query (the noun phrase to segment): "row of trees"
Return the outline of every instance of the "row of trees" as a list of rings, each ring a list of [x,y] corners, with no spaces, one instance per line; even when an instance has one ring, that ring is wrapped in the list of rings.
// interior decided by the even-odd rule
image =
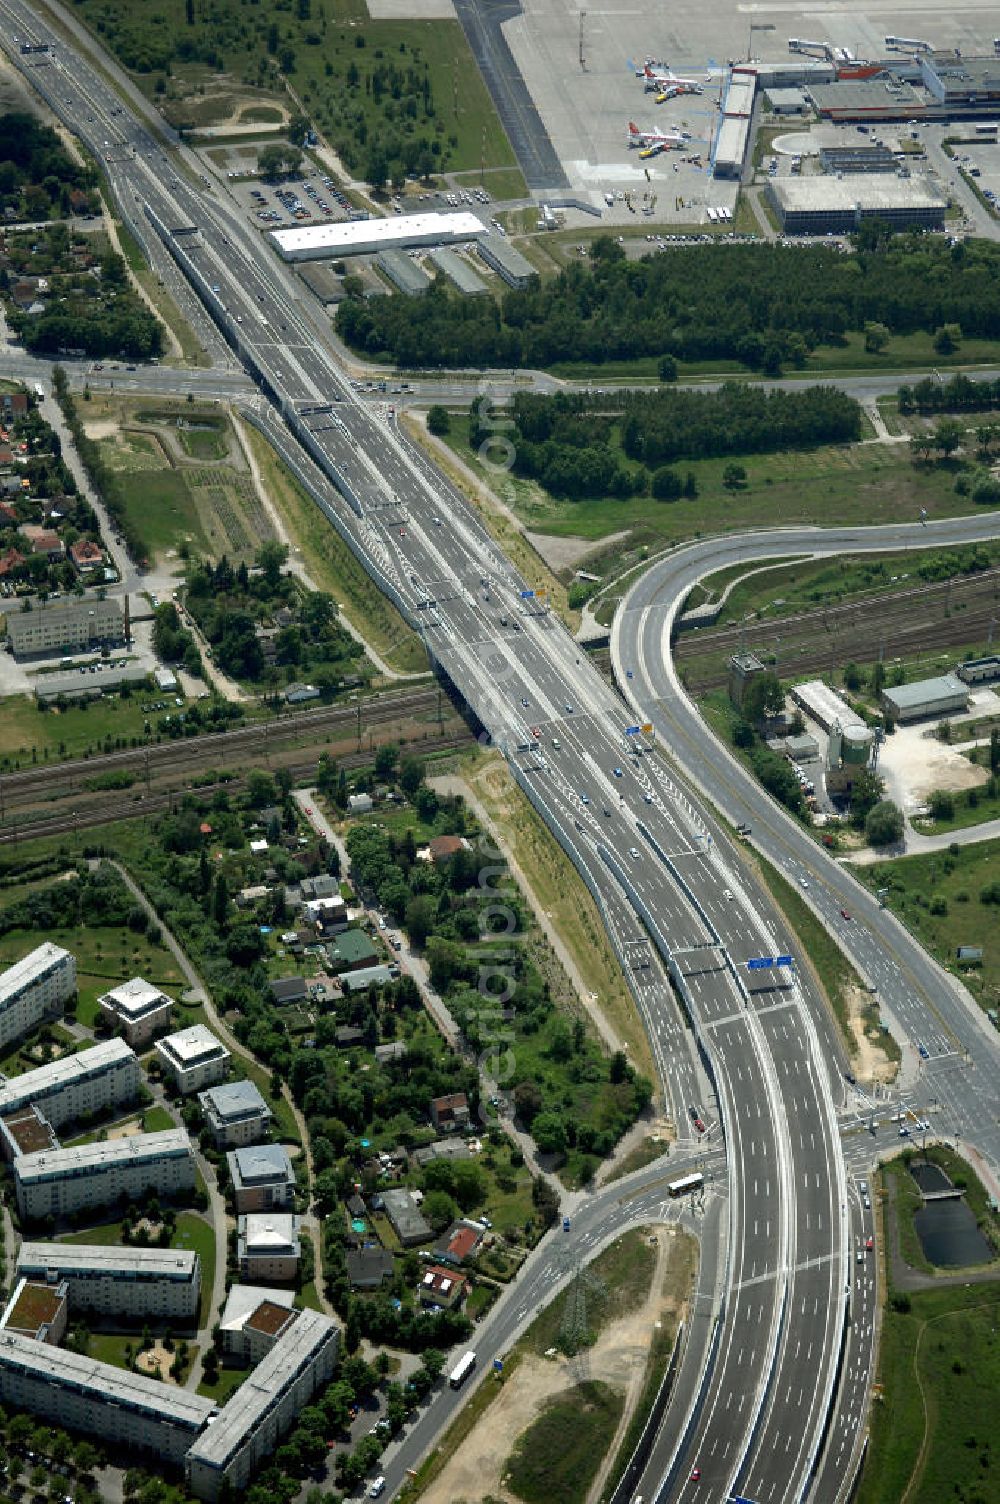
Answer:
[[[337,312],[337,330],[355,348],[413,366],[481,365],[545,367],[559,361],[603,362],[669,355],[682,361],[731,360],[771,373],[785,364],[802,365],[811,349],[835,344],[876,321],[892,334],[940,330],[951,323],[968,335],[995,339],[1000,333],[1000,248],[978,240],[951,247],[929,237],[906,234],[846,256],[825,246],[734,245],[707,256],[703,247],[682,247],[634,261],[609,237],[594,242],[587,266],[574,262],[552,280],[508,292],[500,303],[452,294],[440,280],[424,296],[344,301]]]
[[[900,414],[950,412],[974,412],[1000,408],[1000,380],[972,380],[961,372],[945,381],[926,377],[911,385],[905,384],[898,389],[898,405]]]

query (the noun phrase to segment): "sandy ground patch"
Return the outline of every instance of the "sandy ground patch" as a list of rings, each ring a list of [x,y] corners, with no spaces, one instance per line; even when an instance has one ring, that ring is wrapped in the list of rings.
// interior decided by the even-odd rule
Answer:
[[[173,1361],[174,1355],[166,1350],[161,1344],[155,1343],[153,1347],[140,1353],[136,1360],[136,1366],[141,1372],[152,1375],[158,1374],[163,1380],[174,1385],[175,1381],[170,1374],[170,1368]]]
[[[558,536],[526,531],[525,536],[549,568],[556,572],[562,569],[575,568],[589,556],[629,537],[630,529],[606,535],[597,541],[575,536]]]
[[[108,1129],[107,1134],[108,1140],[121,1139],[126,1137],[139,1135],[143,1132],[141,1119],[137,1118]]]
[[[94,441],[118,436],[119,426],[117,419],[110,419],[85,420],[83,425],[86,436]]]
[[[857,1076],[865,1082],[879,1081],[888,1082],[895,1079],[898,1069],[897,1063],[889,1059],[884,1052],[865,1032],[865,1021],[862,1015],[862,1008],[871,1000],[868,994],[856,987],[844,988],[849,1012],[849,1025],[856,1048],[856,1061],[855,1068]]]
[[[952,731],[952,743],[938,741],[933,727],[925,721],[913,726],[901,726],[882,743],[878,769],[886,783],[888,796],[896,801],[905,814],[911,815],[922,807],[933,790],[959,791],[985,784],[989,775],[985,768],[970,763],[960,750],[962,735],[969,736],[968,725],[986,716],[1000,714],[1000,697],[994,691],[980,688],[971,696],[971,707],[966,715],[947,717]]]
[[[606,1326],[593,1347],[576,1359],[528,1357],[518,1367],[513,1382],[506,1384],[460,1449],[423,1495],[424,1504],[453,1504],[456,1499],[474,1501],[490,1496],[507,1504],[518,1504],[514,1496],[503,1487],[505,1466],[516,1440],[535,1419],[545,1402],[582,1381],[596,1377],[627,1392],[620,1428],[610,1449],[605,1468],[610,1468],[641,1391],[653,1321],[683,1313],[688,1292],[675,1290],[669,1272],[682,1266],[681,1243],[673,1228],[657,1228],[658,1257],[649,1298],[638,1311]],[[599,1492],[603,1479],[599,1474],[590,1492],[593,1497]]]

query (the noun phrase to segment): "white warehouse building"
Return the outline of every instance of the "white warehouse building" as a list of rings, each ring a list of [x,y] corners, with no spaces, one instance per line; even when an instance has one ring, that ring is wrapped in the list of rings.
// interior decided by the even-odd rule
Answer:
[[[122,1197],[136,1201],[149,1190],[168,1195],[195,1187],[195,1163],[191,1143],[185,1130],[175,1129],[23,1155],[14,1162],[15,1191],[20,1215],[27,1220],[65,1216],[82,1209],[114,1205]]]
[[[0,1331],[0,1399],[6,1405],[41,1417],[54,1424],[179,1465],[216,1410],[214,1403],[188,1390],[7,1331]]]
[[[17,1273],[33,1281],[53,1285],[66,1281],[71,1307],[134,1320],[153,1318],[192,1321],[198,1316],[201,1282],[200,1258],[195,1250],[170,1249],[45,1242],[23,1242],[17,1256]]]
[[[0,1088],[0,1118],[33,1104],[53,1127],[132,1101],[138,1092],[141,1082],[139,1063],[133,1051],[123,1040],[113,1039],[55,1061],[11,1079]]]
[[[426,246],[451,246],[479,239],[486,234],[485,226],[476,215],[461,211],[446,213],[426,213],[280,229],[270,232],[270,238],[283,259],[292,262],[314,259],[338,259],[396,249],[405,249]]]
[[[0,975],[0,1048],[4,1048],[30,1032],[46,1019],[58,1016],[76,991],[76,961],[69,952],[49,942],[45,942]]]

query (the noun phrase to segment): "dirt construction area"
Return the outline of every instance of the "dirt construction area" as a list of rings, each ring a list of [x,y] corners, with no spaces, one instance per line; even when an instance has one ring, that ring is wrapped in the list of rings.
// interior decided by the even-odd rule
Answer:
[[[516,1504],[516,1498],[504,1485],[507,1461],[520,1435],[535,1421],[546,1402],[598,1373],[603,1382],[625,1392],[625,1405],[617,1433],[603,1465],[587,1494],[587,1501],[598,1498],[641,1394],[654,1324],[665,1320],[675,1326],[685,1315],[694,1263],[690,1241],[674,1227],[659,1227],[652,1235],[657,1241],[657,1259],[648,1298],[636,1311],[603,1327],[593,1345],[572,1361],[561,1354],[552,1359],[527,1354],[455,1455],[421,1496],[425,1504],[454,1504],[455,1500],[477,1501],[486,1498]]]

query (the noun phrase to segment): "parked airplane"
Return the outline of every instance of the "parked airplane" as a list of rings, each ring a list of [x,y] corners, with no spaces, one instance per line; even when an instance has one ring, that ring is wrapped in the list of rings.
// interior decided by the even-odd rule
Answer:
[[[676,76],[670,69],[659,66],[654,67],[648,60],[643,71],[646,92],[656,90],[663,99],[668,99],[681,94],[699,94],[703,91],[702,84],[695,79]]]
[[[663,150],[679,148],[692,138],[690,133],[682,131],[641,131],[634,121],[628,123],[628,146],[641,148],[640,155],[643,159],[654,156]]]

